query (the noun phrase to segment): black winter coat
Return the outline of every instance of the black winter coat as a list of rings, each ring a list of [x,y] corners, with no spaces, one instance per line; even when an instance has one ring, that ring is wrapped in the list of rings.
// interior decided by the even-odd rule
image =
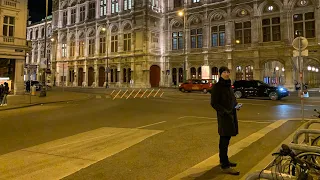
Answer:
[[[237,113],[235,107],[237,104],[236,98],[235,98],[233,90],[231,87],[231,80],[225,80],[222,78],[220,78],[218,83],[215,84],[212,89],[211,94],[211,106],[217,111],[218,127],[218,131],[220,136],[236,136],[238,133],[238,126]]]

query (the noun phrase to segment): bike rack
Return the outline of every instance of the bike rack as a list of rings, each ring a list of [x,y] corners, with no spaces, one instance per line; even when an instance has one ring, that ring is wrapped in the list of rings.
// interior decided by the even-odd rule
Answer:
[[[298,144],[298,138],[303,134],[320,134],[320,130],[310,129],[303,129],[296,131],[296,133],[294,135],[293,139],[293,143]]]
[[[303,129],[310,129],[308,128],[312,125],[311,124],[319,123],[320,125],[320,120],[312,120],[308,121],[305,125],[305,128]],[[308,143],[309,143],[309,133],[305,133],[305,141],[303,142]]]
[[[259,171],[251,173],[246,177],[246,180],[257,180],[258,178],[271,179],[284,179],[284,180],[288,179],[292,179],[294,177],[292,176],[287,174],[274,172],[266,170],[262,171]]]
[[[318,146],[312,146],[304,144],[299,144],[292,143],[288,144],[289,148],[293,150],[304,152],[309,152],[320,153],[320,147]]]

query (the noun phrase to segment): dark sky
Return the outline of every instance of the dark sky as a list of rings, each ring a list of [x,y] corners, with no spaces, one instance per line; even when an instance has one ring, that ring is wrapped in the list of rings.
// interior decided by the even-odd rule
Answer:
[[[46,0],[28,0],[29,17],[30,15],[29,21],[36,22],[40,21],[45,18],[46,6]],[[49,5],[48,10],[48,15],[51,15],[52,7],[52,0],[48,0]]]

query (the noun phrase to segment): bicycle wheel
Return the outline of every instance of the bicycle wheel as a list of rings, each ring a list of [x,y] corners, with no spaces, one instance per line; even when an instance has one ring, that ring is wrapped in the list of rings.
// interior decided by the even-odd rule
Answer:
[[[319,136],[313,140],[311,144],[313,145],[311,146],[320,146],[320,136]]]
[[[299,154],[298,153],[297,158],[298,158],[302,160],[308,164],[310,168],[310,175],[317,177],[319,177],[320,175],[320,163],[319,165],[320,159],[320,155],[319,153],[307,152],[303,152]],[[294,176],[298,176],[301,171],[301,167],[300,166],[295,164],[292,161],[291,164],[291,171],[289,172],[288,173]]]

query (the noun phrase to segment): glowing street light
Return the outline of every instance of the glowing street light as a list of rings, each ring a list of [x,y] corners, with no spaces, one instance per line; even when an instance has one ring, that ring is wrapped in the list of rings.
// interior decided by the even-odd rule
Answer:
[[[54,42],[55,39],[53,38],[49,39],[52,41],[50,42]]]
[[[276,68],[276,71],[280,70],[279,69],[278,65]]]
[[[178,11],[178,16],[180,16],[180,17],[184,16],[184,11],[182,10],[180,11]]]
[[[309,71],[312,69],[311,66],[308,66],[307,69]]]
[[[105,30],[106,32],[106,28],[102,28],[103,33]]]
[[[236,40],[236,44],[240,44],[240,40]]]

